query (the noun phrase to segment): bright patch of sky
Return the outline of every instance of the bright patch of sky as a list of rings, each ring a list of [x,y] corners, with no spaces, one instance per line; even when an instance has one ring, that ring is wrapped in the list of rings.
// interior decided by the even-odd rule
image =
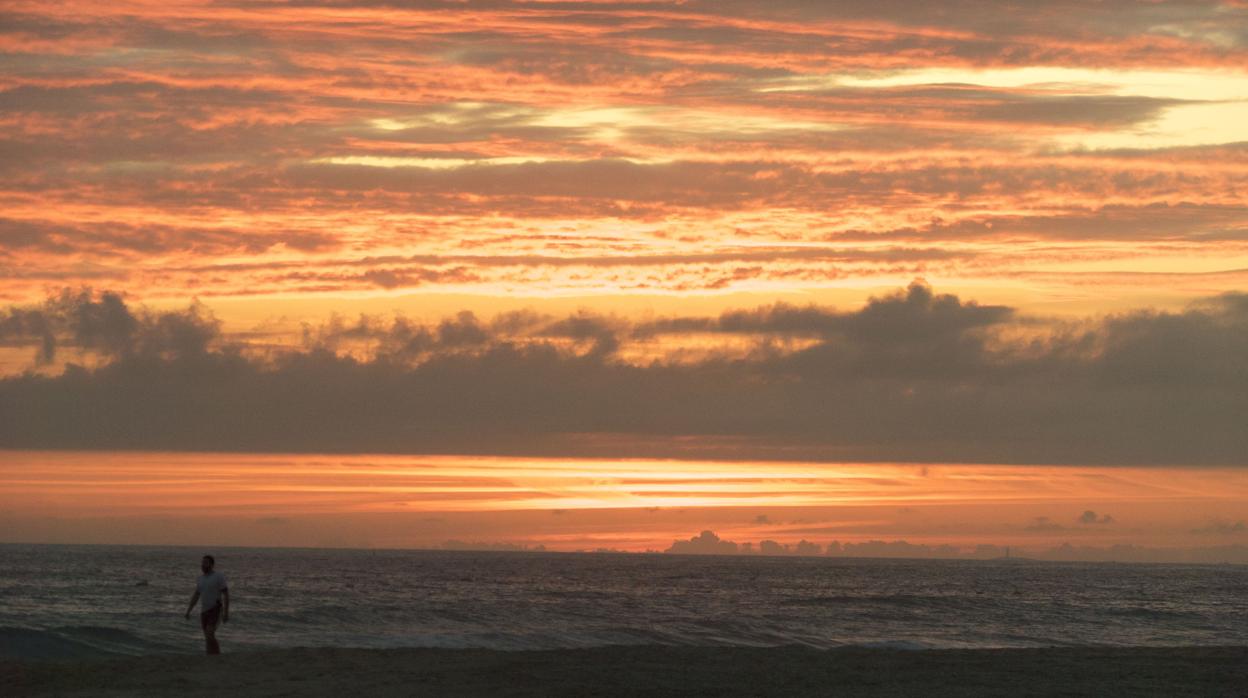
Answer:
[[[1163,110],[1160,117],[1138,127],[1114,131],[1087,131],[1058,135],[1053,140],[1058,147],[1076,149],[1159,148],[1224,144],[1248,140],[1248,72],[1228,70],[1110,70],[1036,66],[1017,68],[977,70],[939,68],[908,70],[872,75],[828,75],[786,79],[762,88],[759,92],[799,92],[841,88],[891,88],[958,84],[1005,90],[1026,89],[1054,95],[1104,95],[1182,100],[1197,103],[1174,105]]]

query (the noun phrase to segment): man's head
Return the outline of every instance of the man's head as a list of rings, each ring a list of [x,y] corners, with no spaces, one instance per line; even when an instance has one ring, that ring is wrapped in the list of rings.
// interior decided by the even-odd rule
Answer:
[[[212,555],[204,555],[201,561],[201,569],[205,575],[206,574],[212,571],[216,561]]]

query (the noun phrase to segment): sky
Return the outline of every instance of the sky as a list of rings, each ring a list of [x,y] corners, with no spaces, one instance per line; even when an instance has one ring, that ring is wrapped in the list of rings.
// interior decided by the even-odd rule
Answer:
[[[0,8],[0,442],[8,450],[0,477],[37,483],[50,502],[75,503],[63,462],[148,463],[142,453],[167,453],[169,474],[215,452],[270,454],[404,454],[431,458],[402,468],[459,468],[440,458],[536,459],[588,477],[613,463],[693,463],[750,501],[713,501],[700,489],[678,504],[636,500],[611,509],[612,477],[587,498],[530,496],[522,508],[534,515],[584,508],[615,519],[612,547],[661,547],[710,527],[743,538],[801,535],[746,523],[798,520],[797,509],[815,505],[832,528],[857,519],[822,500],[828,477],[797,478],[774,490],[771,469],[960,467],[990,480],[1030,472],[1020,492],[1049,481],[1063,493],[1017,517],[977,503],[978,490],[935,489],[944,512],[920,527],[859,525],[818,534],[850,540],[876,535],[966,544],[1075,534],[1098,544],[1182,545],[1248,543],[1241,471],[1248,460],[1248,5],[1238,0],[1155,2],[410,2],[14,2]],[[351,539],[409,545],[441,535],[592,545],[594,524],[513,524],[515,504],[489,500],[470,525],[417,535],[386,534],[384,522]],[[1070,484],[1076,468],[1114,480],[1135,467],[1149,483],[1201,481],[1139,510],[1130,484],[1104,490]],[[99,511],[83,501],[74,529],[25,518],[23,540],[86,537]],[[119,485],[110,502],[137,516],[151,492]],[[640,512],[666,506],[702,512],[655,528]],[[418,504],[425,519],[456,510],[449,494]],[[898,511],[882,475],[879,492],[854,495]],[[289,519],[257,503],[244,520]],[[338,491],[336,515],[359,515],[353,500]],[[506,459],[513,487],[526,469]],[[1085,510],[1113,522],[1078,524]],[[785,499],[808,486],[815,501]]]

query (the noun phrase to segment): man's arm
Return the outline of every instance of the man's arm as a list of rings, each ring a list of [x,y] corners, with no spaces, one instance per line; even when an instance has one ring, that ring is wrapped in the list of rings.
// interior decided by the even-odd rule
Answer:
[[[228,623],[229,617],[230,597],[228,588],[221,590],[223,609],[222,623]]]
[[[200,593],[198,589],[193,593],[185,615],[186,620],[190,618],[190,614],[200,597]]]

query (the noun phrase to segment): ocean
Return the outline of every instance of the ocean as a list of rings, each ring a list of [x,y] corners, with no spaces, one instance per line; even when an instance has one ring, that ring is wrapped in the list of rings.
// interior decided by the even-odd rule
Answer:
[[[486,648],[510,650],[629,645],[762,646],[801,645],[820,648],[854,645],[921,649],[1109,645],[1248,645],[1248,566],[1182,565],[722,556],[247,548],[212,550],[232,592],[231,621],[219,633],[225,652],[301,646]],[[196,617],[183,619],[203,551],[191,548],[118,546],[0,545],[0,656],[45,658],[201,652],[203,644]]]

